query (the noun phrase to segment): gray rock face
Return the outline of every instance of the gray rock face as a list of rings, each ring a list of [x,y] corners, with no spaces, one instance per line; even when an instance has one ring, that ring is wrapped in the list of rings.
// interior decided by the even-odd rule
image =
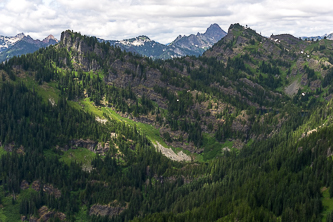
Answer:
[[[218,24],[212,24],[206,31],[205,33],[201,34],[202,33],[197,33],[197,35],[183,36],[184,37],[179,36],[171,43],[171,47],[173,45],[181,49],[182,52],[178,54],[184,53],[183,54],[187,53],[183,50],[186,49],[194,52],[195,55],[200,55],[209,48],[211,47],[217,42],[225,36],[228,34],[220,28]]]
[[[218,24],[215,23],[211,25],[204,34],[203,36],[208,39],[212,42],[216,43],[218,41],[222,38],[228,34],[223,30],[222,30]]]
[[[81,140],[71,140],[70,142],[70,146],[75,149],[75,148],[80,147],[81,147],[91,150],[92,152],[98,143],[94,141],[88,139],[86,140],[79,139]]]
[[[88,58],[84,56],[82,56],[83,54],[89,52],[93,52],[97,54],[99,56],[103,57],[103,55],[101,51],[97,47],[93,49],[95,47],[90,46],[90,47],[85,43],[78,37],[76,38],[72,38],[71,33],[68,31],[64,31],[66,32],[62,32],[61,37],[60,44],[61,44],[67,48],[68,50],[72,50],[76,51],[76,53],[72,55],[72,60],[73,59],[82,65],[82,70],[87,71],[95,71],[99,69],[100,67],[96,60],[91,60],[93,61],[89,62]],[[64,59],[64,63],[66,64],[66,58],[62,58]]]
[[[108,205],[102,205],[96,204],[91,206],[90,210],[89,215],[109,216],[111,218],[114,216],[118,215],[126,209],[128,208],[127,205],[122,207],[115,201],[113,201],[115,202]]]
[[[73,149],[77,149],[78,147],[82,147],[87,149],[98,154],[104,154],[110,149],[109,142],[108,142],[103,145],[102,143],[93,141],[88,139],[86,140],[78,139],[80,140],[71,140],[70,143],[70,147]]]

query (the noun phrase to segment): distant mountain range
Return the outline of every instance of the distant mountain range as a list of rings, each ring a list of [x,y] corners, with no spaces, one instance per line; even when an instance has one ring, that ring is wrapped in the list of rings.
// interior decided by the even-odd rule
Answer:
[[[165,45],[155,41],[144,35],[129,39],[121,40],[110,40],[98,39],[99,42],[109,42],[111,45],[120,47],[123,50],[131,52],[155,59],[169,59],[189,55],[199,56],[203,54],[203,52],[210,48],[217,42],[223,38],[227,33],[221,29],[218,24],[212,24],[206,31],[205,33],[197,33],[196,35],[192,34],[188,36],[179,35],[173,42]],[[19,56],[23,54],[31,53],[42,47],[46,47],[50,45],[58,43],[58,40],[54,38],[51,34],[42,41],[33,39],[28,35],[21,33],[12,37],[0,36],[0,63],[15,56]]]
[[[155,59],[170,59],[190,55],[197,56],[201,56],[206,50],[210,48],[216,43],[227,35],[227,32],[221,29],[218,24],[214,23],[208,27],[205,33],[192,34],[188,36],[184,35],[180,35],[173,41],[165,45],[150,39],[148,36],[142,35],[134,38],[121,40],[106,40],[97,38],[99,42],[108,42],[113,46],[117,46],[126,51],[138,54]],[[9,36],[0,36],[0,63],[15,56],[19,56],[23,54],[31,53],[42,47],[46,47],[58,43],[58,40],[52,35],[50,35],[43,40],[35,40],[28,35],[27,36],[23,33],[20,33],[15,36],[7,37]],[[320,40],[325,38],[329,40],[333,40],[333,33],[320,36],[316,36],[306,37],[307,36],[299,37],[303,40]]]
[[[333,40],[333,33],[329,34],[326,34],[322,36],[318,36],[306,37],[302,37],[301,36],[302,40],[308,39],[306,40],[320,40],[325,38],[326,36],[326,39],[331,40]]]
[[[58,40],[52,35],[50,35],[43,40],[41,41],[37,39],[38,40],[35,40],[28,35],[27,37],[24,33],[20,33],[13,37],[1,36],[0,37],[0,62],[4,61],[13,57],[29,53],[31,53],[37,50],[42,47],[45,47],[58,43]]]
[[[183,36],[179,35],[174,41],[166,45],[157,42],[153,40],[146,36],[139,36],[135,38],[127,39],[121,41],[115,40],[109,40],[97,39],[101,42],[109,42],[111,45],[119,47],[126,51],[129,51],[135,53],[155,59],[169,59],[189,55],[199,56],[203,54],[203,52],[210,48],[217,42],[223,38],[227,33],[221,29],[218,24],[212,24],[206,31],[205,33],[197,33],[196,35],[192,34],[188,36]]]

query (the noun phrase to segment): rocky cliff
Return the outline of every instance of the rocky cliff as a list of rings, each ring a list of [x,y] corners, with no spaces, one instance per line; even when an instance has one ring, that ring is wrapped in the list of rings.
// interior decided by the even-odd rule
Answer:
[[[123,206],[120,205],[117,200],[115,200],[107,205],[103,205],[97,204],[91,206],[89,214],[91,215],[104,216],[108,216],[111,218],[118,215],[128,208],[128,204],[126,204]]]

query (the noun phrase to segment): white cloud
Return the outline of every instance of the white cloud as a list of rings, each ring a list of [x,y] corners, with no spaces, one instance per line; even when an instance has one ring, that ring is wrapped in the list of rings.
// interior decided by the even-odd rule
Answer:
[[[283,0],[227,0],[209,0],[205,1],[197,0],[93,0],[0,0],[0,35],[15,35],[21,32],[28,34],[35,38],[42,39],[50,33],[59,38],[61,32],[68,29],[80,32],[87,35],[92,35],[106,39],[122,39],[134,37],[141,35],[146,35],[155,40],[164,43],[170,42],[180,34],[187,35],[205,31],[210,24],[218,23],[226,32],[230,24],[235,23],[247,25],[266,36],[271,34],[290,33],[299,36],[320,35],[333,32],[330,24],[333,19],[332,9],[333,2],[321,0],[315,2],[308,0],[297,1]]]
[[[34,6],[33,2],[31,2],[24,0],[16,0],[14,1],[9,1],[6,5],[6,9],[10,12],[21,13],[26,11],[27,10],[31,10]]]

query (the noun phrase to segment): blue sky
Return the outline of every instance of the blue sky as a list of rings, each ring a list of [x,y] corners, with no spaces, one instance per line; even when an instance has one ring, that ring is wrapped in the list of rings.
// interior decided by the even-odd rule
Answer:
[[[162,43],[169,43],[179,35],[187,35],[205,31],[210,24],[217,23],[226,31],[231,23],[238,23],[249,26],[264,35],[288,33],[297,36],[308,36],[328,34],[333,32],[333,1],[293,0],[213,0],[158,0],[38,0],[0,0],[0,35],[12,36],[22,32],[35,38],[42,39],[51,33],[59,39],[61,32],[68,29],[80,32],[87,35],[92,35],[106,39],[115,39],[119,40],[144,35]]]

